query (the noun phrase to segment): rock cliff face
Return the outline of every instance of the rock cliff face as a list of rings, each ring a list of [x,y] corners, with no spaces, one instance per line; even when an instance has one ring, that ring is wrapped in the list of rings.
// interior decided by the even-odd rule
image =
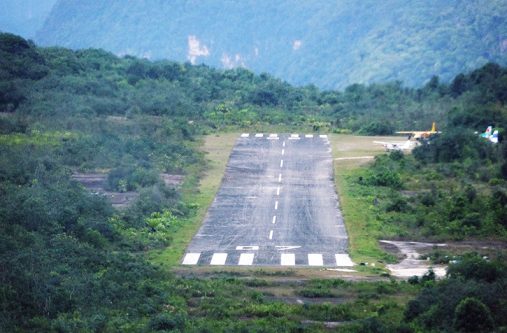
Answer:
[[[419,86],[437,74],[445,82],[458,73],[476,68],[489,61],[507,64],[507,1],[443,0],[412,2],[397,0],[336,1],[260,0],[197,1],[193,0],[120,0],[98,1],[59,0],[36,37],[36,42],[45,45],[59,45],[74,48],[100,47],[121,54],[128,54],[155,59],[164,58],[225,68],[242,66],[257,72],[268,72],[295,84],[313,84],[326,88],[343,88],[350,84],[399,80],[410,86]]]

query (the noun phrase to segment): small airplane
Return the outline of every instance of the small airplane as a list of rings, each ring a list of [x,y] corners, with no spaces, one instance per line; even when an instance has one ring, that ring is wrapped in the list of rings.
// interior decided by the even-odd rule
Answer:
[[[493,132],[493,128],[492,126],[488,126],[485,132],[479,135],[484,138],[485,138],[491,142],[496,144],[497,142],[498,144],[498,134],[499,134],[498,130],[494,130]]]
[[[395,142],[391,142],[373,141],[373,143],[379,144],[383,145],[387,152],[396,151],[410,150],[414,148],[417,142],[415,141],[407,140],[407,141],[403,143]]]
[[[436,125],[435,121],[434,123],[433,121],[431,130],[427,131],[399,131],[395,133],[400,134],[408,134],[409,141],[411,138],[418,139],[427,139],[432,136],[432,135],[442,133],[439,131],[437,131]]]

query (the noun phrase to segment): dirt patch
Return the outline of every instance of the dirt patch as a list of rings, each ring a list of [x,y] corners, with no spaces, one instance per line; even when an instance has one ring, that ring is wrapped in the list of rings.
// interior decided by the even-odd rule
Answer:
[[[173,187],[175,188],[180,187],[184,180],[184,175],[176,175],[164,173],[161,173],[160,176],[164,183],[167,187]]]
[[[389,247],[392,249],[393,246],[397,248],[397,255],[403,255],[403,259],[397,264],[391,264],[386,266],[394,277],[407,278],[413,276],[423,276],[431,267],[437,276],[438,277],[444,277],[446,273],[446,266],[442,265],[433,265],[427,260],[423,260],[419,259],[423,251],[429,251],[437,247],[446,247],[448,244],[436,243],[408,242],[399,241],[380,240],[381,244]]]
[[[121,192],[105,191],[105,186],[107,178],[107,174],[103,173],[76,173],[72,175],[72,179],[76,180],[82,185],[90,192],[95,195],[101,196],[107,199],[115,209],[124,209],[131,205],[140,195],[136,192],[132,191],[126,192]]]

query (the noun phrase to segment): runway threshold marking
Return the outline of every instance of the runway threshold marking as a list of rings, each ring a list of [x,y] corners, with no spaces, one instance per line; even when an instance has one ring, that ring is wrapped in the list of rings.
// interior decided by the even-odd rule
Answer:
[[[336,264],[337,266],[342,267],[350,267],[354,266],[354,264],[349,255],[347,254],[335,254]]]
[[[242,253],[240,256],[238,263],[238,265],[253,265],[254,253]]]
[[[277,219],[276,214],[274,217],[273,215],[272,222],[274,225],[276,222],[276,217]]]
[[[269,240],[272,240],[273,236],[273,230],[271,230],[269,234],[269,238],[268,236]]]
[[[210,265],[225,265],[225,264],[227,257],[228,254],[226,253],[214,253],[211,260]]]
[[[322,254],[308,254],[308,264],[311,266],[323,266],[323,259]]]
[[[295,264],[295,254],[289,253],[282,253],[281,256],[281,265],[284,266],[294,266]]]
[[[183,262],[181,263],[184,265],[195,265],[197,264],[200,257],[200,253],[187,253],[184,258]]]

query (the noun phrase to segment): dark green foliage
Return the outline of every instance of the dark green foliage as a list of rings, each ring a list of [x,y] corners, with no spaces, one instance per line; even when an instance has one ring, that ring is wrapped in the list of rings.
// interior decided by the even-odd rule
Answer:
[[[494,327],[494,322],[491,316],[490,310],[478,299],[471,297],[470,298],[466,298],[461,301],[456,308],[454,319],[454,328],[459,332],[491,332]]]

